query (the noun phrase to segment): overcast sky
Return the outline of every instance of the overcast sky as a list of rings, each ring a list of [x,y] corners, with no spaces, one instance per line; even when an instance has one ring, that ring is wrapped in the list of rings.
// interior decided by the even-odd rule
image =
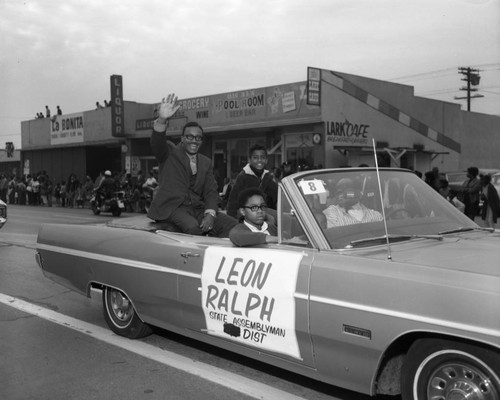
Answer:
[[[124,100],[152,103],[171,92],[185,98],[301,81],[306,79],[307,66],[316,67],[411,85],[417,95],[453,102],[455,96],[463,96],[458,67],[474,67],[481,71],[480,93],[486,97],[472,101],[472,111],[500,115],[500,0],[203,0],[184,0],[180,2],[168,0],[63,0],[0,0],[0,149],[8,139],[20,147],[20,121],[32,119],[48,105],[53,114],[59,104],[65,114],[95,109],[95,102],[110,98],[109,75],[123,75]]]

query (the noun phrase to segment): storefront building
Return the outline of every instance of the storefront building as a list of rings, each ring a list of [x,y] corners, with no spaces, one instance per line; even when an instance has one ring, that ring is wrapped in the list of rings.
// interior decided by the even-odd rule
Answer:
[[[20,170],[20,159],[21,153],[19,149],[11,149],[13,150],[7,149],[0,149],[0,173],[8,177],[15,176],[19,176]]]
[[[225,177],[235,177],[247,161],[249,148],[256,142],[265,146],[269,154],[268,168],[279,167],[286,161],[294,168],[357,166],[363,164],[374,166],[376,153],[379,166],[403,167],[426,171],[437,165],[442,171],[462,169],[474,164],[482,167],[500,168],[500,160],[490,146],[486,146],[486,156],[470,154],[467,149],[479,147],[471,144],[472,139],[495,142],[499,132],[500,118],[486,115],[461,111],[459,105],[417,97],[413,92],[414,87],[321,69],[308,68],[306,81],[179,100],[180,108],[169,123],[167,134],[175,143],[179,140],[185,122],[196,121],[203,126],[206,139],[200,151],[213,159],[215,174],[221,186]],[[66,179],[71,172],[82,178],[87,175],[95,178],[101,170],[109,169],[118,172],[126,170],[134,175],[141,171],[146,175],[156,164],[149,145],[156,105],[124,101],[122,76],[112,75],[111,80],[111,107],[84,112],[22,122],[22,150],[21,165],[25,174],[38,172],[44,170],[56,181]]]

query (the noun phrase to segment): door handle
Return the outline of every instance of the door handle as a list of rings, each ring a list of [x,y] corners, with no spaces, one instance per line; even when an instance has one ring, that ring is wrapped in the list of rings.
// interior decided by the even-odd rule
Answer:
[[[200,254],[199,253],[183,252],[182,254],[181,252],[181,257],[183,257],[187,259],[187,258],[192,257],[200,257]]]

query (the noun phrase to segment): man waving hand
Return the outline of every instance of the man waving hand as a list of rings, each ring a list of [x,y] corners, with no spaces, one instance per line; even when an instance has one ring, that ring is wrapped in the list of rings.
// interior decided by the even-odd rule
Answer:
[[[165,134],[169,120],[179,108],[178,100],[174,93],[161,100],[158,111],[158,117],[155,121],[151,141],[152,150],[159,164],[159,188],[147,216],[156,221],[160,229],[172,225],[181,232],[196,235],[209,234],[220,237],[228,237],[229,233],[233,226],[237,224],[237,220],[222,213],[217,213],[219,198],[217,184],[213,175],[212,161],[198,152],[203,142],[203,129],[197,122],[189,122],[183,127],[181,142],[177,145],[167,140]]]

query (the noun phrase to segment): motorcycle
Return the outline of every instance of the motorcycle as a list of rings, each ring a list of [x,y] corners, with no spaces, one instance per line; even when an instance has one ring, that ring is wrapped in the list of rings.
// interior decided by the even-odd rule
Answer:
[[[109,198],[104,198],[104,196],[101,196],[102,201],[100,207],[98,204],[97,197],[97,193],[94,193],[90,201],[90,207],[94,214],[98,215],[102,212],[111,212],[113,216],[118,217],[125,210],[124,197],[124,191],[118,191],[113,193],[113,196]]]

